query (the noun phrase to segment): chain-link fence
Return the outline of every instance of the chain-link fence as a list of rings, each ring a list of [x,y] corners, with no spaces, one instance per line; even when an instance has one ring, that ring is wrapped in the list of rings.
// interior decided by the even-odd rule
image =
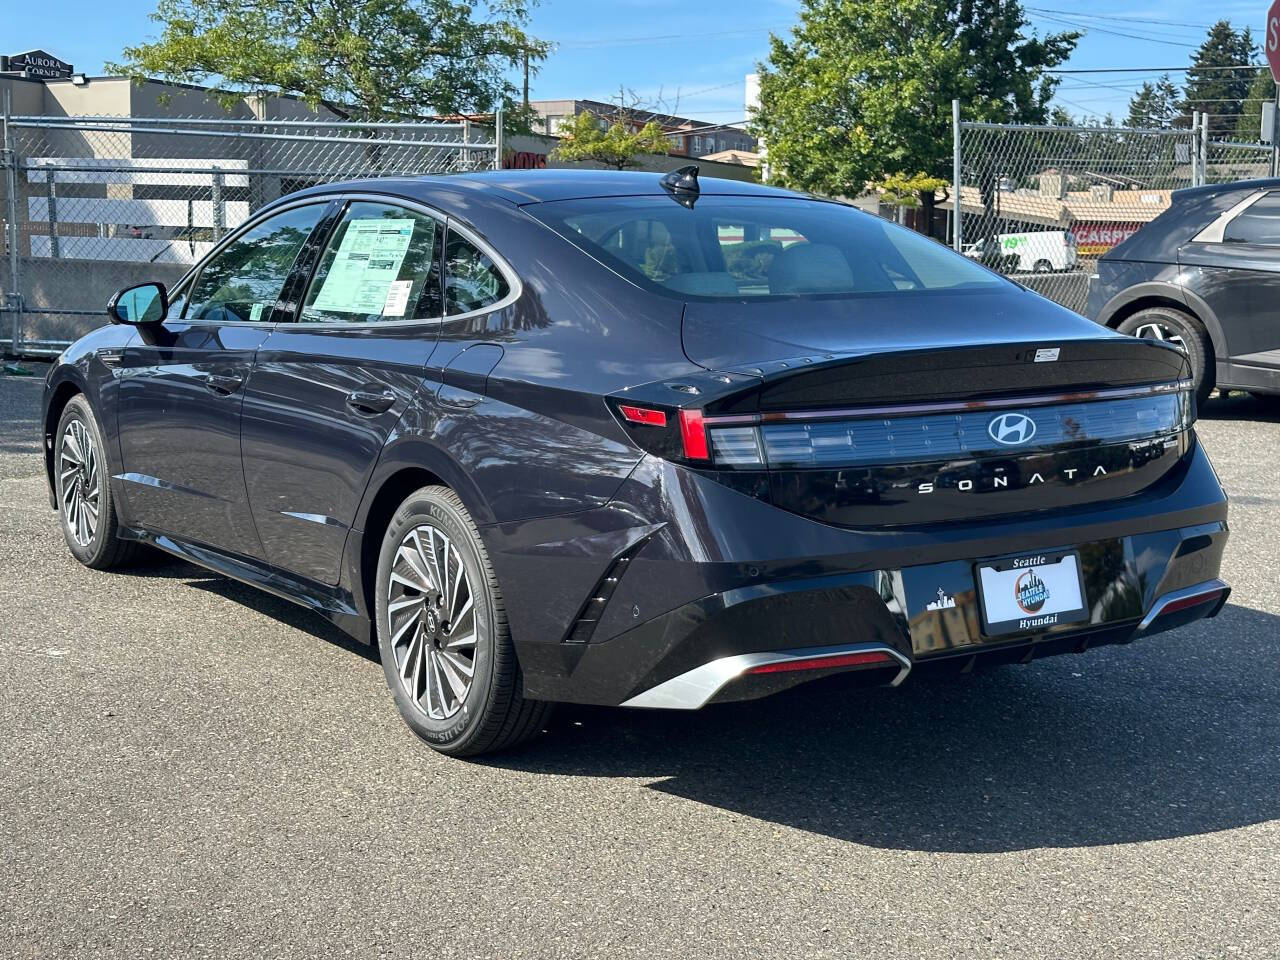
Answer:
[[[1174,189],[1267,176],[1273,172],[1273,152],[1271,146],[1210,141],[1204,117],[1195,115],[1189,128],[1157,129],[1007,125],[957,121],[954,142],[956,177],[960,185],[943,205],[951,219],[951,237],[956,248],[1077,312],[1085,310],[1088,282],[1096,259],[1168,209]]]
[[[500,114],[493,127],[459,123],[362,123],[306,119],[248,121],[122,117],[5,117],[0,205],[6,249],[0,279],[5,315],[0,346],[17,355],[49,355],[103,321],[106,300],[118,288],[147,280],[174,281],[262,205],[305,186],[351,178],[432,174],[496,168],[502,152]]]

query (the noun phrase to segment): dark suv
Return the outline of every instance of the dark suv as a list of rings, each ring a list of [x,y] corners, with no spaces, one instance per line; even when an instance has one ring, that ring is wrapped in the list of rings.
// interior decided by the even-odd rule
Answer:
[[[1171,208],[1099,259],[1095,276],[1091,277],[1086,314],[1102,324],[1136,336],[1173,342],[1187,350],[1200,401],[1206,399],[1214,388],[1246,390],[1258,394],[1280,394],[1280,179],[1265,179],[1174,191]]]
[[[408,725],[440,751],[466,755],[508,746],[540,730],[552,700],[677,709],[767,694],[817,677],[846,672],[848,683],[898,684],[915,671],[958,671],[1141,638],[1218,612],[1229,591],[1217,574],[1227,537],[1225,496],[1192,427],[1191,366],[1179,349],[1106,331],[920,235],[847,206],[737,182],[702,180],[689,168],[671,175],[547,171],[368,181],[308,189],[263,208],[169,291],[154,283],[121,291],[109,307],[114,322],[69,347],[48,376],[43,427],[50,489],[71,552],[89,567],[113,567],[146,543],[300,603],[379,648],[388,683]]]

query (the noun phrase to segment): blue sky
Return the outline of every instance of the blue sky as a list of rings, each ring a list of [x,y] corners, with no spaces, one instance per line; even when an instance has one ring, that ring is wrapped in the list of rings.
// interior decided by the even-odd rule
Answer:
[[[795,21],[796,0],[543,0],[534,13],[532,32],[558,45],[532,84],[532,98],[607,98],[622,85],[651,101],[661,96],[683,114],[708,121],[729,122],[743,120],[743,78],[767,52],[769,31],[784,32]],[[1160,3],[1118,0],[1040,0],[1025,6],[1039,32],[1077,28],[1087,31],[1068,66],[1073,68],[1185,66],[1212,19],[1226,17],[1239,26],[1250,25],[1259,39],[1267,1],[1205,3],[1201,0],[1166,0]],[[148,19],[155,0],[43,0],[33,4],[14,1],[3,14],[3,45],[9,53],[40,46],[91,74],[100,73],[104,61],[117,58],[124,45],[156,34],[158,26]],[[1151,73],[1073,76],[1060,87],[1058,100],[1076,116],[1123,115],[1131,92]]]

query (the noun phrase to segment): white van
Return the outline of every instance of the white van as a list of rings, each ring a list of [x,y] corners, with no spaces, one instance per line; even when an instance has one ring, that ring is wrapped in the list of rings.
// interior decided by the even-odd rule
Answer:
[[[1074,234],[1069,231],[1037,231],[1033,232],[999,234],[996,239],[1004,256],[1018,255],[1019,260],[1016,271],[1043,273],[1075,269],[1078,262],[1078,246]],[[982,257],[982,243],[975,243],[966,247],[964,255],[977,259]]]

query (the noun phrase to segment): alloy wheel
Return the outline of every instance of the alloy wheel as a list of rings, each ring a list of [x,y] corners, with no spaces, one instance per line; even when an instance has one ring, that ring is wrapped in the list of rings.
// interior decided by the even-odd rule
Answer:
[[[1175,328],[1156,322],[1149,322],[1141,325],[1134,329],[1133,335],[1137,337],[1169,342],[1174,344],[1185,350],[1185,346],[1183,338]]]
[[[443,531],[426,523],[409,530],[399,545],[392,565],[387,600],[387,628],[398,677],[410,700],[433,720],[447,720],[462,708],[473,683],[476,664],[477,626],[474,591],[457,547]]]
[[[79,546],[88,547],[92,542],[98,526],[101,495],[101,482],[98,453],[91,432],[81,419],[70,419],[59,444],[58,471],[64,522],[70,534]]]

